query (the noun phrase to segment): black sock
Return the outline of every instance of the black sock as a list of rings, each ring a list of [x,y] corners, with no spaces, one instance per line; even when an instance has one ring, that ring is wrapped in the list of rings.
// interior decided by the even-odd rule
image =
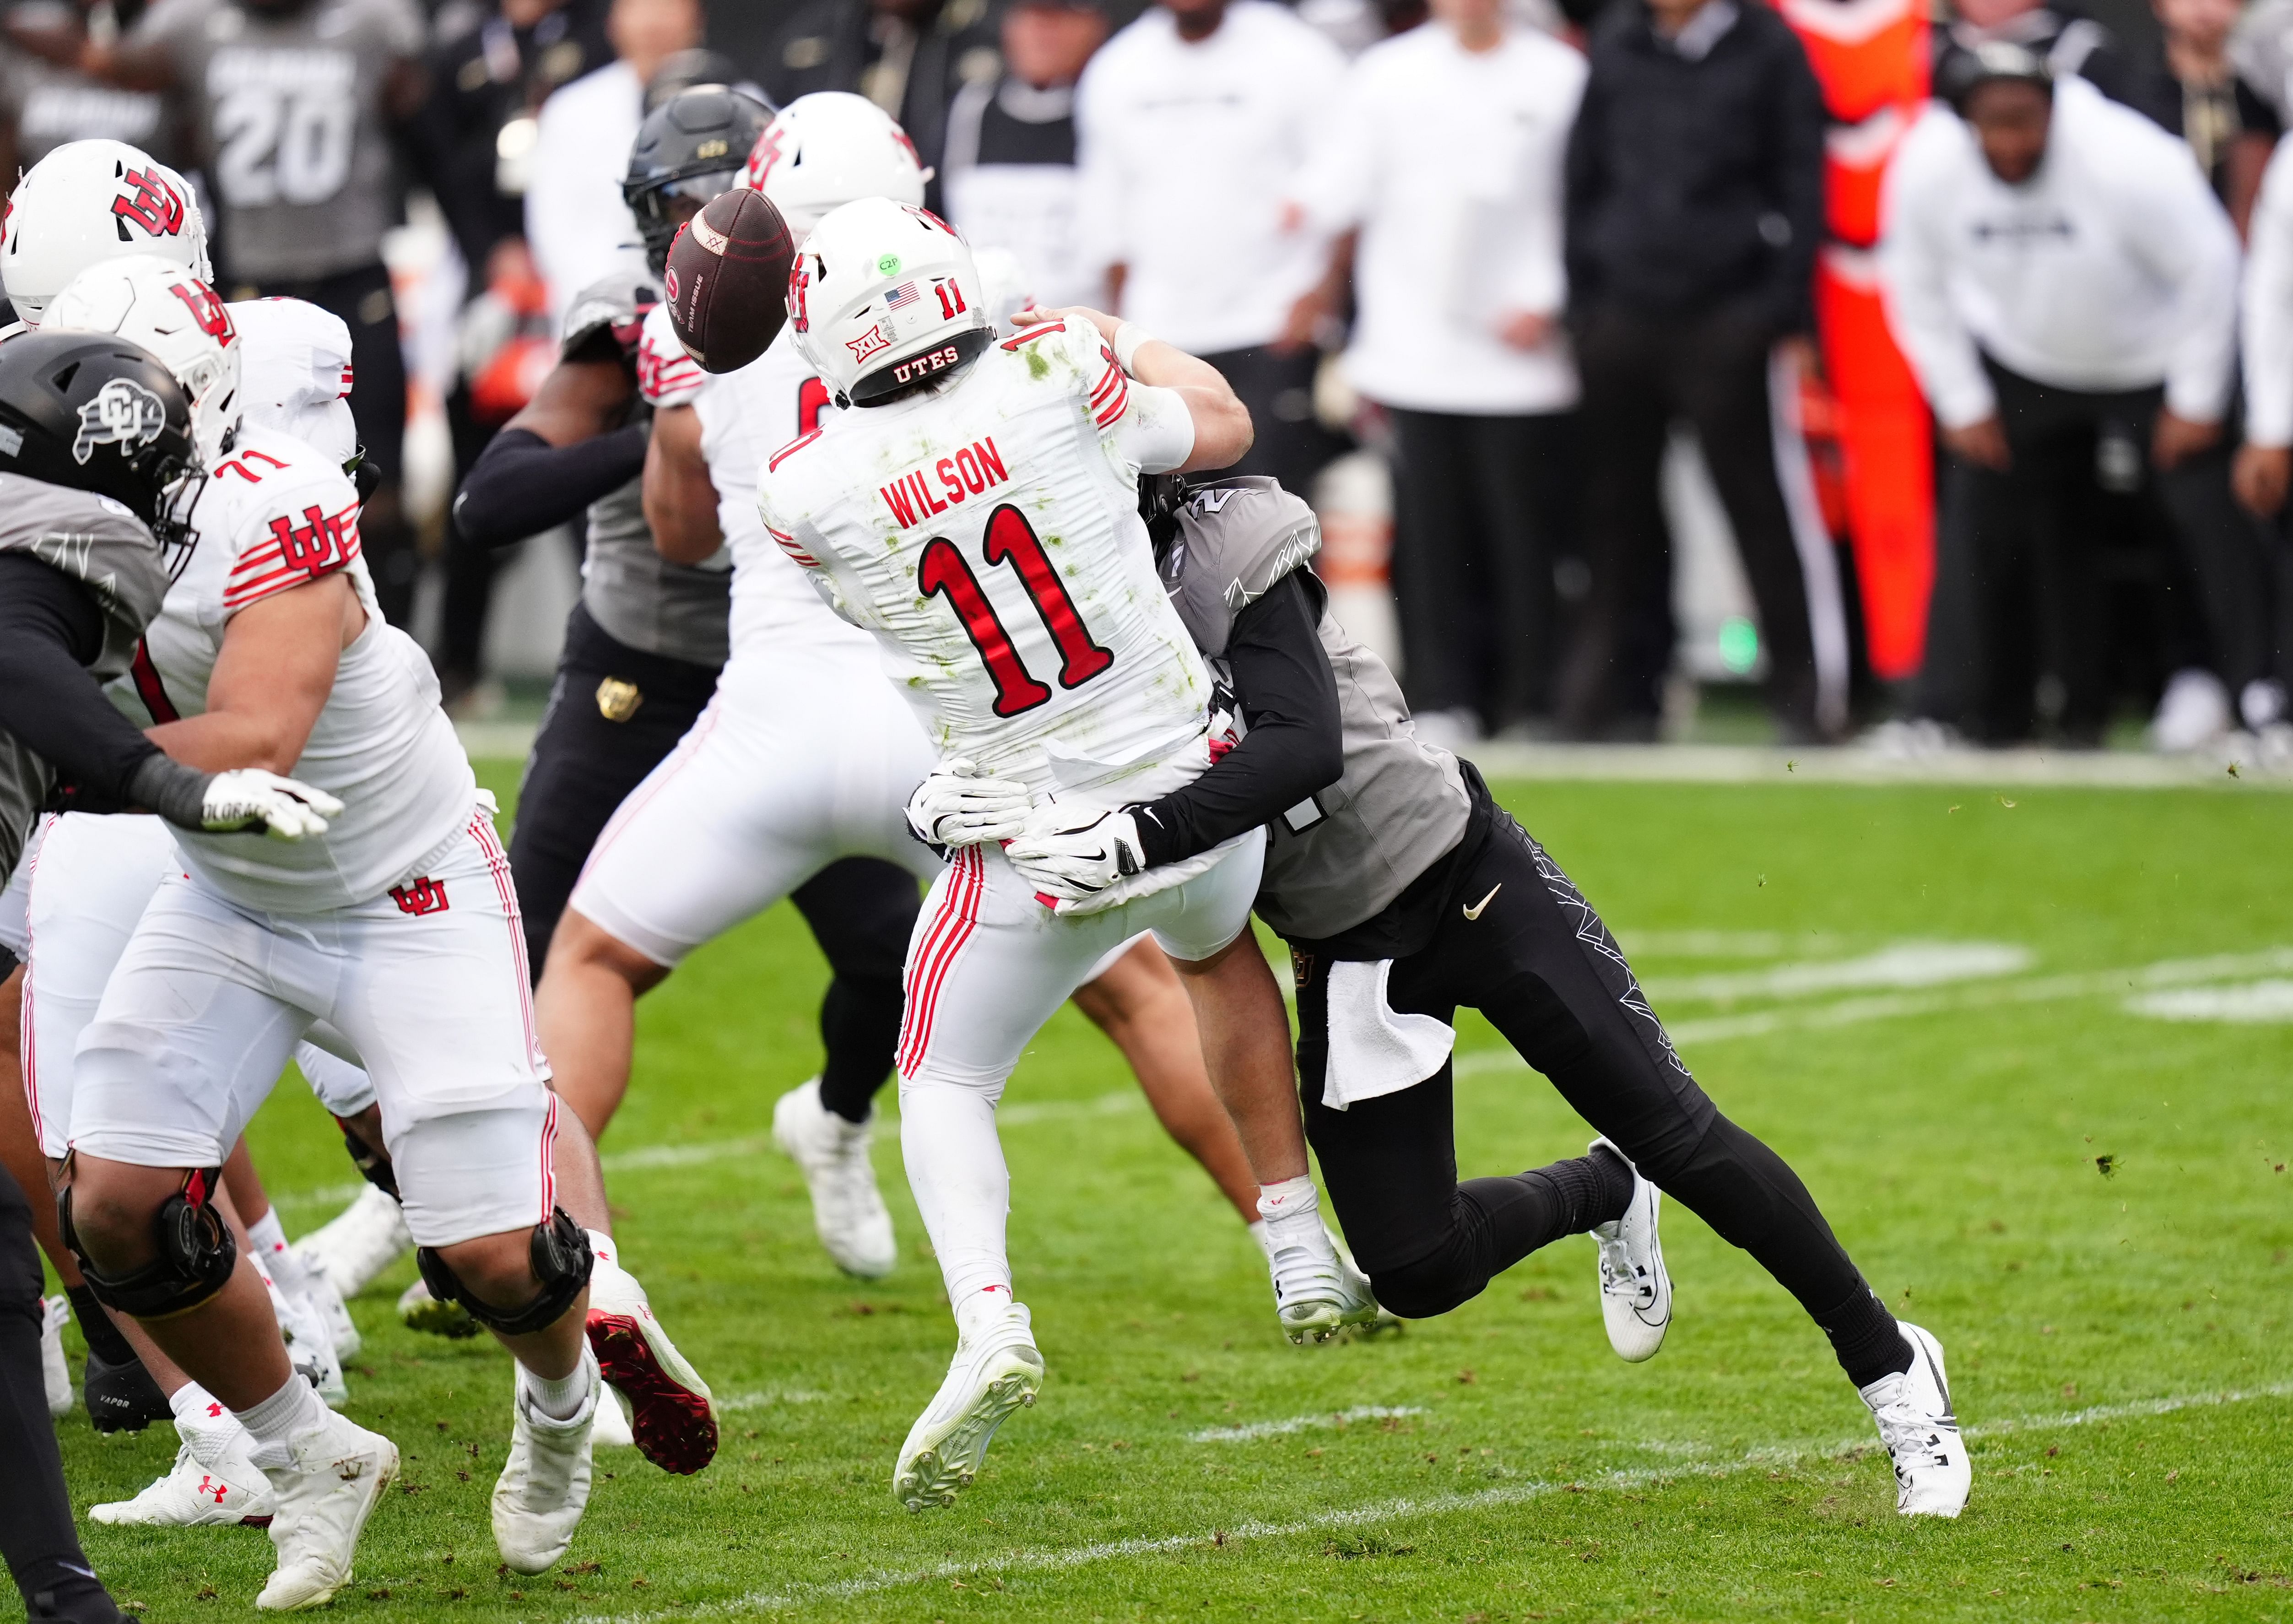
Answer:
[[[137,1361],[134,1349],[109,1318],[89,1286],[83,1284],[67,1289],[85,1344],[106,1363],[115,1366]]]
[[[1517,1175],[1462,1181],[1459,1190],[1485,1219],[1490,1251],[1487,1272],[1493,1276],[1549,1243],[1622,1217],[1629,1203],[1633,1184],[1631,1172],[1620,1157],[1612,1155],[1571,1158]]]
[[[1834,1310],[1812,1314],[1830,1340],[1841,1367],[1858,1388],[1866,1387],[1887,1376],[1908,1371],[1914,1360],[1913,1350],[1891,1312],[1868,1286],[1860,1283],[1857,1292]]]
[[[824,1108],[855,1124],[868,1120],[875,1092],[884,1084],[891,1072],[903,1008],[903,992],[899,981],[839,976],[831,981],[822,1002],[820,1023],[826,1055],[820,1083],[820,1097]]]

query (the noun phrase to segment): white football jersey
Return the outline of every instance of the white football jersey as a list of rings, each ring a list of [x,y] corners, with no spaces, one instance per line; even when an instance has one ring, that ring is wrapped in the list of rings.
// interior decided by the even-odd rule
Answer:
[[[840,654],[864,657],[872,654],[873,640],[826,611],[802,572],[773,542],[758,515],[757,475],[768,455],[833,411],[826,387],[812,374],[786,329],[755,362],[731,374],[711,375],[701,370],[676,338],[665,303],[649,313],[640,338],[639,390],[653,406],[691,405],[703,433],[701,448],[717,498],[717,516],[733,570],[729,632],[731,662],[742,663],[795,654]]]
[[[1194,447],[1192,420],[1177,393],[1131,383],[1092,326],[1080,318],[1032,329],[991,347],[951,384],[881,406],[837,414],[770,456],[759,480],[760,512],[772,536],[847,619],[876,635],[891,676],[912,701],[942,757],[966,757],[1033,788],[1112,804],[1162,793],[1203,771],[1211,681],[1162,588],[1137,507],[1138,474],[1177,467]]]
[[[336,463],[298,439],[243,420],[231,453],[211,470],[190,516],[199,540],[143,643],[129,682],[155,721],[200,714],[230,619],[246,607],[337,571],[348,573],[367,615],[366,629],[342,654],[333,688],[291,775],[339,796],[345,807],[324,837],[291,844],[247,834],[176,832],[188,863],[223,896],[250,909],[310,914],[366,901],[418,874],[424,863],[459,833],[475,803],[474,776],[440,701],[436,678],[422,649],[380,614],[359,544],[357,493]]]
[[[342,319],[308,302],[282,296],[233,302],[226,306],[241,345],[241,408],[252,421],[292,434],[342,464],[358,450],[356,425],[348,402],[353,382],[351,334]]]

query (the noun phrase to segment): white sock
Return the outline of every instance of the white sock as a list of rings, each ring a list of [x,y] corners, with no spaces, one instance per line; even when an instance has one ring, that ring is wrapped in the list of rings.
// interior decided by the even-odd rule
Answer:
[[[206,1389],[196,1382],[187,1382],[168,1397],[175,1419],[187,1426],[204,1431],[231,1428],[239,1425],[238,1419]]]
[[[263,1270],[284,1290],[294,1295],[304,1295],[308,1290],[307,1269],[291,1251],[275,1206],[263,1219],[247,1226],[248,1235]]]
[[[235,1413],[258,1445],[257,1463],[266,1468],[288,1463],[287,1446],[293,1438],[325,1423],[330,1413],[307,1379],[298,1373],[291,1375],[280,1389],[257,1404]]]
[[[1270,1259],[1273,1246],[1268,1222],[1263,1217],[1250,1223],[1247,1227],[1247,1232],[1252,1240]]]
[[[1293,1246],[1327,1240],[1320,1220],[1317,1193],[1309,1175],[1301,1175],[1276,1184],[1261,1185],[1259,1209],[1262,1221],[1267,1224],[1269,1242],[1275,1246]]]
[[[594,1357],[586,1347],[574,1370],[562,1378],[546,1378],[526,1367],[520,1366],[521,1378],[538,1411],[556,1420],[570,1420],[579,1414],[596,1385],[599,1373]]]
[[[597,1263],[619,1268],[617,1246],[611,1236],[595,1230],[585,1230],[594,1257]]]
[[[1012,1282],[1005,1244],[1010,1180],[995,1128],[993,1102],[986,1094],[961,1085],[924,1084],[903,1086],[901,1143],[911,1186],[942,1270],[948,1300],[960,1310],[968,1301],[998,1287],[1008,1303]]]

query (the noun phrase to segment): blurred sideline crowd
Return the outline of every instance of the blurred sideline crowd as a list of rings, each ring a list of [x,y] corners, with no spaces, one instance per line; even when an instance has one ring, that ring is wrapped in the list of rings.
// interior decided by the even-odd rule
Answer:
[[[554,637],[581,547],[544,538],[515,565],[455,534],[447,497],[554,362],[556,324],[571,295],[643,254],[620,186],[643,112],[685,85],[725,82],[776,103],[822,89],[859,93],[897,118],[933,172],[927,201],[975,241],[1015,255],[1038,302],[1114,308],[1225,372],[1259,426],[1247,461],[1317,502],[1339,613],[1391,659],[1429,737],[1640,740],[1678,735],[1704,682],[1754,684],[1779,738],[1916,752],[1958,743],[2095,745],[2132,719],[2161,751],[2242,748],[2293,764],[2293,550],[2283,524],[2293,435],[2293,158],[2272,158],[2293,107],[2293,0],[2155,0],[2155,40],[2049,0],[19,0],[0,41],[0,175],[83,136],[129,140],[195,179],[226,298],[291,294],[335,311],[352,329],[359,434],[383,477],[361,527],[385,613],[419,632],[462,714],[498,703],[488,626],[523,613]]]

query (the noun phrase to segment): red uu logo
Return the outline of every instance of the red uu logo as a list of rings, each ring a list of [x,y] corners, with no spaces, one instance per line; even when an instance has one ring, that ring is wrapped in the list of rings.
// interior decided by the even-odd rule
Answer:
[[[425,876],[392,889],[389,894],[401,912],[412,916],[420,916],[448,910],[449,903],[444,883],[430,877]]]
[[[348,561],[340,518],[328,516],[320,508],[313,504],[304,510],[304,527],[297,529],[287,516],[275,516],[270,524],[271,533],[279,545],[281,564],[289,570],[302,570],[313,579],[332,564]]]
[[[125,223],[132,219],[150,236],[179,236],[184,221],[185,203],[178,191],[153,170],[126,170],[121,180],[129,190],[114,198],[110,210],[119,222],[117,229],[121,242],[131,241]]]
[[[196,279],[189,279],[187,282],[172,285],[171,292],[187,306],[200,330],[226,346],[235,338],[235,330],[226,307],[211,288]]]

